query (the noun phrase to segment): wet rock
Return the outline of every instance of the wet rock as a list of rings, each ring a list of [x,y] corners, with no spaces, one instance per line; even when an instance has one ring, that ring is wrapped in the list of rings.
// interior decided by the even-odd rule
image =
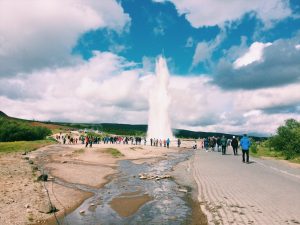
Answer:
[[[182,188],[177,190],[180,192],[187,193],[189,191],[187,190]]]
[[[154,179],[158,180],[163,179],[171,178],[171,175],[165,174],[167,175],[157,175],[142,173],[140,173],[139,176],[140,179],[145,179],[150,180]]]
[[[55,178],[51,176],[48,176],[48,181],[53,181]]]

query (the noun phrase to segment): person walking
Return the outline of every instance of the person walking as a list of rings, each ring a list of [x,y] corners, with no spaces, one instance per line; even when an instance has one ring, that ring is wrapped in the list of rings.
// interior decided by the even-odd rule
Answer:
[[[234,155],[238,155],[238,141],[236,137],[234,135],[233,138],[231,142],[231,145],[233,149]]]
[[[224,135],[223,135],[221,139],[220,138],[220,143],[222,150],[222,155],[225,155],[226,153],[227,141]]]
[[[240,145],[242,149],[243,161],[245,164],[245,154],[246,156],[246,162],[249,163],[249,149],[251,145],[250,139],[247,136],[247,134],[244,134],[244,135],[240,142]]]

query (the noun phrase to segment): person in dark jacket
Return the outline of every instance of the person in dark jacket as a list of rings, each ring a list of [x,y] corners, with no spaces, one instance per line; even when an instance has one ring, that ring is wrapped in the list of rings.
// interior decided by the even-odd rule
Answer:
[[[234,135],[233,138],[231,142],[231,145],[233,149],[234,155],[238,155],[237,151],[238,153],[238,141],[236,137]]]
[[[240,142],[240,145],[242,149],[243,157],[243,162],[245,162],[245,153],[247,157],[246,159],[246,162],[249,163],[249,149],[251,145],[250,139],[247,136],[247,134],[244,134],[244,135]]]
[[[225,155],[226,154],[227,140],[224,135],[223,135],[221,139],[220,138],[220,143],[222,150],[222,155]]]

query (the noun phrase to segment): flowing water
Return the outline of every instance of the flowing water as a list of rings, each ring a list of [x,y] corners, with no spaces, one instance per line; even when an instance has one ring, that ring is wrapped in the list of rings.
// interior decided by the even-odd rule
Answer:
[[[65,224],[80,225],[85,224],[89,225],[108,224],[187,224],[191,224],[192,212],[192,208],[187,199],[187,193],[177,191],[181,188],[173,179],[149,180],[141,180],[138,175],[141,173],[146,173],[158,175],[162,175],[167,174],[171,171],[173,166],[180,162],[188,159],[192,155],[192,151],[187,151],[183,153],[172,153],[167,156],[168,160],[163,160],[156,163],[150,163],[136,164],[127,160],[119,161],[119,174],[109,183],[100,189],[90,189],[81,185],[75,187],[94,192],[94,196],[86,200],[81,206],[61,220],[61,224]]]

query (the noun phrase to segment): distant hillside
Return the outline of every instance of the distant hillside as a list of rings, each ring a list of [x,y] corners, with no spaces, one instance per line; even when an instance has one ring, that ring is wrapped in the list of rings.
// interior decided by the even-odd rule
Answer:
[[[3,118],[11,121],[22,122],[30,126],[35,127],[44,127],[49,129],[53,131],[53,132],[57,132],[59,130],[68,130],[72,128],[60,125],[53,123],[41,122],[30,120],[23,119],[11,117],[4,113],[5,112],[0,111],[0,118]]]
[[[32,126],[29,122],[17,119],[12,118],[6,115],[5,113],[1,112],[0,117],[0,142],[4,142],[25,141],[44,140],[47,136],[51,134],[51,130],[45,127],[39,126]]]
[[[0,117],[8,117],[4,112],[0,111]]]
[[[106,123],[78,123],[56,122],[51,122],[49,121],[45,122],[41,122],[29,120],[25,120],[33,126],[40,126],[48,128],[52,130],[67,129],[89,129],[98,130],[110,134],[122,135],[135,136],[145,136],[147,131],[148,125],[134,125],[128,124]],[[233,135],[238,136],[240,135],[222,133],[218,132],[210,132],[194,131],[179,129],[173,129],[174,135],[179,138],[202,138],[215,136],[216,137],[220,137],[223,135],[228,138],[231,138]],[[0,117],[3,116],[9,117],[4,113],[0,111]],[[260,137],[252,136],[256,139],[259,140],[264,137]],[[16,117],[12,119],[17,119]]]
[[[101,131],[106,133],[120,135],[128,135],[145,136],[147,131],[148,127],[147,125],[136,125],[126,124],[104,123],[94,124],[86,123],[58,123],[58,124],[66,126],[73,127],[79,129],[92,129]],[[176,137],[181,138],[199,138],[212,137],[212,136],[216,137],[220,137],[223,135],[227,138],[232,138],[233,135],[240,137],[241,137],[241,135],[231,134],[222,133],[218,132],[208,132],[194,131],[179,129],[173,129],[173,132]],[[263,137],[259,137],[253,136],[253,138],[258,140],[263,139]]]

